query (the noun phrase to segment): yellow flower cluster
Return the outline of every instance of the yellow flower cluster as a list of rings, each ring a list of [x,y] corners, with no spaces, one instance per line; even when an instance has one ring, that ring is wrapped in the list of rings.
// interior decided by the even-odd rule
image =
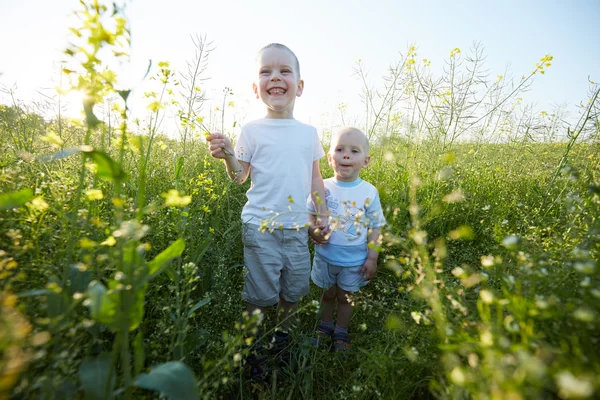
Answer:
[[[450,51],[450,57],[452,58],[457,54],[461,53],[461,52],[460,48],[455,48]]]
[[[415,60],[415,58],[417,54],[415,46],[411,46],[409,49],[407,56],[406,67],[407,70],[410,70],[414,68]]]
[[[161,194],[165,199],[165,206],[170,207],[185,207],[191,203],[191,196],[180,196],[179,192],[175,189],[171,189],[166,193]]]
[[[546,54],[545,56],[541,58],[539,62],[536,64],[536,68],[532,73],[532,74],[536,74],[538,70],[542,74],[546,73],[544,69],[551,66],[551,61],[553,60],[553,56]]]

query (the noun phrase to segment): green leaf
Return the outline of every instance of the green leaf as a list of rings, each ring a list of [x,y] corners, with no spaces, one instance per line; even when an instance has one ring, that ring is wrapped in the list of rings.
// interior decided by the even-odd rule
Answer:
[[[204,329],[197,329],[199,330],[192,331],[187,334],[185,340],[185,348],[186,354],[189,354],[196,350],[197,348],[206,344],[209,336],[208,330]]]
[[[92,319],[105,325],[115,331],[122,330],[120,325],[124,321],[117,315],[117,311],[121,309],[122,293],[115,288],[121,283],[112,279],[109,283],[110,290],[106,289],[103,284],[97,282],[91,285],[88,291],[89,303],[88,305]],[[146,287],[148,285],[140,285],[133,291],[129,291],[124,295],[133,297],[129,307],[129,313],[127,316],[127,329],[131,331],[137,328],[143,319],[144,311],[144,302]]]
[[[208,304],[213,299],[206,297],[208,298],[205,298],[196,303],[188,312],[188,317],[195,311],[200,308]]]
[[[141,329],[137,334],[133,342],[134,356],[134,369],[135,375],[139,374],[143,368],[145,361],[145,356],[143,344],[143,337]]]
[[[179,257],[182,253],[185,248],[185,241],[181,238],[176,241],[172,243],[169,247],[156,256],[153,260],[148,263],[149,273],[150,277],[153,277],[157,275],[175,258]]]
[[[70,282],[70,286],[72,293],[79,292],[84,292],[87,290],[88,286],[92,279],[90,271],[85,270],[81,270],[75,265],[71,265],[69,268],[68,277]]]
[[[110,327],[116,327],[116,316],[117,304],[112,296],[109,296],[106,289],[102,283],[97,282],[88,288],[89,303],[89,308],[92,319],[102,323]]]
[[[48,295],[53,293],[55,293],[48,289],[33,289],[35,290],[24,291],[26,292],[21,292],[16,295],[20,298],[23,297],[37,296],[44,295]]]
[[[51,318],[56,318],[64,314],[68,310],[69,306],[69,302],[70,298],[68,298],[62,293],[58,293],[51,291],[46,297],[46,303],[48,316]]]
[[[152,60],[149,60],[149,62],[147,70],[142,79],[143,80],[147,77],[151,70],[152,64]]]
[[[113,391],[115,384],[115,375],[114,372],[108,382],[112,360],[111,354],[107,353],[102,353],[96,358],[83,360],[79,369],[79,377],[85,393],[85,398],[88,399],[101,400],[109,398],[109,394]]]
[[[130,308],[129,319],[129,325],[128,327],[130,331],[136,329],[140,324],[143,318],[144,312],[144,301],[146,289],[147,285],[143,285],[136,290],[134,294],[134,301]]]
[[[91,101],[84,101],[83,104],[84,112],[86,116],[86,122],[88,126],[92,129],[93,129],[98,126],[101,122],[95,115],[93,112],[93,108],[95,104]]]
[[[131,90],[118,90],[117,92],[124,101],[125,102],[127,102],[127,100],[131,92]]]
[[[0,210],[5,210],[15,208],[21,206],[30,200],[33,196],[33,192],[30,188],[26,188],[16,192],[4,194],[0,194]]]
[[[95,162],[97,166],[97,170],[96,175],[101,178],[111,181],[123,181],[127,179],[127,175],[121,165],[104,152],[96,150],[91,146],[85,145],[77,147],[65,149],[59,152],[49,155],[38,157],[38,160],[42,162],[48,162],[57,160],[68,157],[74,154],[81,153]]]
[[[196,400],[200,397],[196,386],[196,380],[191,370],[184,364],[180,362],[167,362],[156,367],[149,373],[144,373],[137,376],[135,381],[135,385],[142,388],[159,391],[164,394],[172,400]]]
[[[85,155],[90,158],[95,162],[97,166],[97,170],[96,175],[101,178],[111,181],[122,181],[126,179],[126,174],[119,163],[115,161],[109,156],[106,153],[91,149],[93,150],[87,151],[84,150]]]
[[[164,270],[164,271],[172,282],[173,281],[175,280],[176,273],[172,265],[165,267]]]
[[[184,162],[184,157],[180,156],[177,159],[176,163],[175,178],[175,182],[178,182]]]

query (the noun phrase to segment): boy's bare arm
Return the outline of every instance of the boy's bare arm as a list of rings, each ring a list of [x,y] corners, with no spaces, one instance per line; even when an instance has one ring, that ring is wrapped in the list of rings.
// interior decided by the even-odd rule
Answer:
[[[249,174],[250,168],[250,163],[238,160],[235,158],[233,146],[229,140],[225,135],[216,133],[206,136],[206,141],[209,142],[209,149],[211,156],[219,159],[223,159],[225,163],[227,173],[230,179],[236,183],[241,184],[245,182]]]
[[[308,214],[309,224],[308,231],[311,239],[315,244],[319,244],[318,240],[320,239],[317,232],[316,231],[317,227],[315,223],[316,220],[314,215],[311,213]]]
[[[325,200],[325,190],[323,181],[320,170],[320,165],[318,160],[313,161],[311,188],[311,197],[316,213],[316,224],[326,224],[328,217],[328,211],[327,206]]]
[[[360,272],[361,276],[363,276],[363,280],[368,280],[372,279],[375,275],[377,270],[377,262],[379,253],[369,245],[367,258]],[[367,243],[377,247],[381,244],[381,237],[379,229],[373,228],[375,229],[370,229],[367,241]]]
[[[323,180],[320,171],[319,160],[313,161],[311,188],[311,198],[315,211],[315,216],[310,220],[311,224],[311,228],[309,231],[311,237],[316,244],[323,244],[327,243],[330,235],[328,223],[329,216],[325,198],[325,190]]]

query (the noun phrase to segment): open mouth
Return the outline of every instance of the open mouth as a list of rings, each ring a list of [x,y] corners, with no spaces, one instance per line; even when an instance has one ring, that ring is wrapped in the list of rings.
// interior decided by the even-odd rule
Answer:
[[[273,88],[267,91],[270,95],[278,95],[285,94],[286,92],[286,90],[281,88]]]

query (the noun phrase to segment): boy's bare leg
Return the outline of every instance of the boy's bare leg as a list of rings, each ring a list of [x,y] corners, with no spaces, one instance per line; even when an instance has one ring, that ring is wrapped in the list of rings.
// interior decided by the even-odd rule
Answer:
[[[246,309],[249,315],[250,313],[250,315],[256,310],[260,310],[264,317],[266,314],[268,307],[263,307],[249,303],[247,303],[247,305]]]
[[[263,316],[263,318],[265,317],[268,309],[268,307],[262,307],[248,302],[246,306],[246,310],[250,316],[251,314],[257,310],[260,310]],[[249,337],[250,336],[255,337],[257,333],[257,329],[254,329],[248,332]]]
[[[349,301],[347,296],[348,292],[340,288],[337,292],[337,298],[338,304],[336,325],[342,328],[347,329],[349,325],[353,310],[353,306]]]
[[[333,321],[333,316],[337,289],[337,285],[335,285],[330,288],[324,292],[321,301],[321,320],[324,322],[328,322]]]
[[[281,329],[285,332],[289,332],[294,323],[293,323],[295,318],[294,313],[296,312],[298,303],[296,302],[294,303],[288,302],[280,298],[279,302],[276,309],[279,323]]]

